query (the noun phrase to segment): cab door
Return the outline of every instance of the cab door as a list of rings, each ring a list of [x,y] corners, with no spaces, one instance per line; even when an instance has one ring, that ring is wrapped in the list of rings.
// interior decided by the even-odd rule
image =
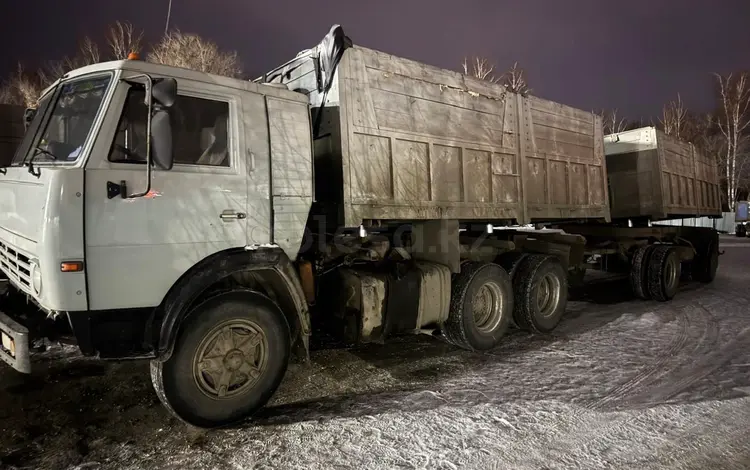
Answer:
[[[144,197],[122,198],[122,187],[128,195],[145,192],[147,185],[145,162],[147,129],[143,87],[122,83],[113,98],[112,111],[107,116],[86,169],[85,204],[86,263],[90,308],[96,310],[157,306],[177,279],[199,261],[214,253],[248,245],[247,188],[247,162],[243,151],[245,144],[244,127],[239,125],[242,109],[241,92],[210,84],[178,79],[178,99],[170,110],[173,130],[175,163],[170,171],[154,169],[150,189]]]

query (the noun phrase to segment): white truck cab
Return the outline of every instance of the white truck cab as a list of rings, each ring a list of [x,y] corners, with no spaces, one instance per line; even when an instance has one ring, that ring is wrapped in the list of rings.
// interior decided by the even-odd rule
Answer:
[[[9,166],[0,169],[0,279],[6,278],[7,293],[0,297],[0,358],[21,372],[31,372],[29,351],[37,334],[29,325],[44,322],[72,336],[84,354],[106,358],[147,358],[166,362],[172,355],[178,328],[196,302],[207,300],[230,276],[249,293],[284,297],[266,309],[283,308],[281,320],[268,320],[276,331],[263,337],[288,336],[280,345],[300,339],[305,345],[310,323],[297,278],[289,266],[299,250],[312,199],[312,146],[308,98],[288,89],[139,61],[126,60],[96,64],[72,71],[44,91],[23,140]],[[201,393],[223,396],[240,382],[208,374]],[[275,382],[283,371],[276,365],[268,374],[260,363],[244,378]],[[260,334],[258,325],[229,325],[226,334],[242,338]],[[13,297],[30,299],[32,307],[14,310]],[[156,376],[155,384],[163,399],[173,391]],[[204,424],[227,417],[192,416]],[[252,346],[275,347],[254,338]],[[161,376],[161,365],[154,365],[155,375]],[[269,353],[258,350],[256,358]]]

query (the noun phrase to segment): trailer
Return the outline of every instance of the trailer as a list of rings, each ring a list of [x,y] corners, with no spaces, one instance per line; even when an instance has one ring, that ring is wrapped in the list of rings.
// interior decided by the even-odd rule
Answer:
[[[717,161],[714,155],[706,155],[690,143],[680,141],[651,126],[604,136],[604,140],[610,196],[610,213],[613,219],[630,219],[638,222],[709,216],[717,218],[722,216]]]
[[[14,159],[0,177],[0,271],[7,276],[8,291],[0,301],[0,358],[22,373],[32,372],[30,353],[38,337],[74,340],[84,355],[108,359],[149,359],[153,386],[163,405],[176,417],[194,426],[209,427],[230,423],[253,414],[273,396],[292,358],[307,361],[313,325],[320,325],[352,343],[379,342],[398,334],[432,334],[464,349],[480,351],[497,347],[510,326],[543,334],[554,330],[566,310],[568,286],[592,268],[629,274],[636,296],[664,301],[673,298],[684,274],[711,283],[718,264],[718,236],[714,230],[636,226],[611,216],[608,171],[600,116],[541,98],[512,93],[504,87],[356,45],[335,25],[321,43],[251,82],[134,60],[107,62],[74,70],[45,90]],[[527,224],[550,224],[551,230],[523,230]]]

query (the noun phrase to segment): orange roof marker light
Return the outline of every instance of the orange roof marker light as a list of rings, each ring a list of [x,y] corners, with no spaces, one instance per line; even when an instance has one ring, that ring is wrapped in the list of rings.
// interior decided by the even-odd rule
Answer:
[[[140,60],[140,57],[138,53],[136,52],[130,52],[127,57],[127,60]]]

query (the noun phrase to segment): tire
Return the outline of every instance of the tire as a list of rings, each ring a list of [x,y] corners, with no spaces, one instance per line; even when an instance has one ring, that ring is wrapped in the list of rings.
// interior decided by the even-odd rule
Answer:
[[[678,252],[673,246],[665,245],[656,245],[648,263],[648,291],[652,299],[662,302],[670,300],[675,296],[679,288],[679,281],[681,274],[681,265]]]
[[[519,252],[509,252],[503,254],[497,258],[496,262],[509,274],[511,281],[511,286],[515,278],[518,267],[521,263],[530,254]],[[509,322],[509,327],[515,329],[519,328],[511,314]]]
[[[740,224],[736,226],[736,228],[735,233],[736,237],[746,237],[747,235],[747,229],[745,225],[744,224]]]
[[[513,308],[513,295],[510,277],[502,267],[494,263],[468,262],[461,265],[461,272],[455,275],[452,283],[451,300],[448,318],[442,328],[445,338],[454,345],[464,349],[482,351],[495,347],[507,331]]]
[[[715,278],[719,262],[719,255],[718,246],[713,240],[706,250],[695,259],[692,264],[692,269],[693,279],[702,283],[711,283]]]
[[[151,361],[152,383],[163,405],[176,417],[186,423],[200,428],[209,428],[227,425],[248,417],[265,405],[278,388],[289,363],[291,346],[290,329],[283,314],[271,300],[261,294],[247,290],[236,290],[218,294],[204,301],[191,310],[180,327],[172,356],[165,362]],[[227,381],[226,386],[219,386],[221,381]]]
[[[637,298],[644,300],[650,300],[650,294],[648,288],[648,273],[649,261],[656,245],[646,245],[638,248],[635,253],[632,259],[629,278],[632,291]]]
[[[537,333],[546,333],[552,331],[559,323],[566,309],[568,293],[568,276],[559,259],[554,256],[534,254],[527,256],[519,266],[513,281],[514,301],[514,309],[513,316],[516,324],[522,329]]]
[[[528,253],[516,252],[509,252],[503,254],[497,258],[497,263],[510,275],[511,279],[514,277],[518,267],[523,260],[528,256]]]

